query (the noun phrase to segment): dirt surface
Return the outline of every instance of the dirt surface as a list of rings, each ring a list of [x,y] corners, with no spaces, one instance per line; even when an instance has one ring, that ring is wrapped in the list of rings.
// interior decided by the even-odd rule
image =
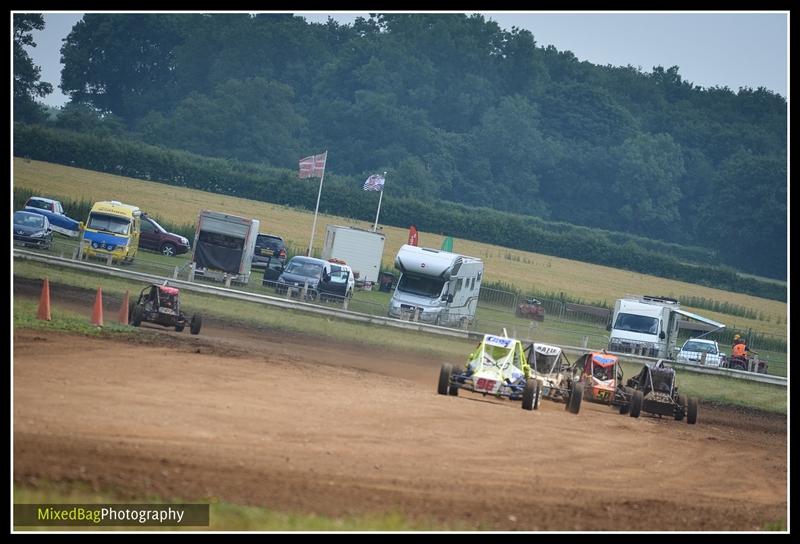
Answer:
[[[146,343],[24,330],[13,332],[14,478],[17,484],[35,487],[38,481],[79,482],[132,499],[153,496],[191,500],[214,498],[278,510],[334,516],[365,513],[399,512],[408,516],[501,530],[754,530],[787,517],[787,430],[785,417],[702,405],[697,425],[645,416],[638,419],[622,416],[608,406],[584,403],[578,416],[545,399],[537,412],[525,411],[516,403],[463,393],[458,397],[438,396],[436,389],[440,360],[420,360],[403,352],[358,350],[309,338],[231,326],[206,318],[199,337],[144,324]]]

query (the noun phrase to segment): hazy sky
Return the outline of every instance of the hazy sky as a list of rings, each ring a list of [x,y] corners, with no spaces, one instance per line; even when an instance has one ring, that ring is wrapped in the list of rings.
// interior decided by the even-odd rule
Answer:
[[[579,59],[602,65],[624,66],[629,64],[649,73],[654,66],[670,67],[676,64],[683,79],[702,87],[727,86],[736,92],[741,87],[765,87],[786,97],[788,78],[788,12],[667,12],[617,13],[611,12],[575,13],[525,12],[484,12],[484,16],[508,30],[513,26],[531,30],[538,46],[554,45],[559,51],[570,50]],[[45,30],[33,34],[37,47],[27,49],[35,63],[42,68],[42,80],[53,84],[54,92],[43,100],[46,104],[60,106],[67,100],[60,92],[60,50],[62,41],[83,13],[45,12]],[[368,17],[368,12],[297,12],[313,22],[324,22],[329,15],[343,24],[351,24],[358,15]]]

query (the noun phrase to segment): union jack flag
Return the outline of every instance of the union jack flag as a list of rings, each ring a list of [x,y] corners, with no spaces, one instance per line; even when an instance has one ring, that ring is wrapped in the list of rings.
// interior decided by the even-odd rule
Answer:
[[[382,175],[375,174],[368,177],[363,186],[363,190],[368,191],[382,191],[386,179]]]
[[[324,174],[327,156],[327,150],[323,154],[315,155],[304,158],[299,161],[299,178],[322,177]]]

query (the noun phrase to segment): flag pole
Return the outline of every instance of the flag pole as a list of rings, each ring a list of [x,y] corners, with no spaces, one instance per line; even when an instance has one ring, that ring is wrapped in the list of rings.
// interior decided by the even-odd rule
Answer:
[[[313,239],[314,239],[317,220],[318,211],[325,172],[325,167],[323,167],[323,171],[321,176],[318,194],[315,210],[314,218],[312,228],[311,236],[307,253],[307,256],[312,257],[312,251]],[[327,149],[325,155],[325,166],[327,163]]]
[[[380,192],[379,201],[376,217],[375,223],[373,227],[373,232],[376,232],[377,230],[378,221],[380,210],[382,199],[383,191],[383,187]],[[387,172],[383,172],[384,181]]]

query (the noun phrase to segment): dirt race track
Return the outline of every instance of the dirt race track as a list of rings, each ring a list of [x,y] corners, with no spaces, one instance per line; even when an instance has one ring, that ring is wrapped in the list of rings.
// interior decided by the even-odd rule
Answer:
[[[567,413],[562,405],[543,400],[538,412],[523,411],[518,402],[497,401],[463,392],[459,397],[438,396],[435,388],[441,361],[415,359],[399,352],[357,350],[305,337],[278,337],[269,331],[236,329],[208,318],[198,338],[152,326],[147,344],[17,329],[14,335],[14,482],[34,486],[38,480],[87,483],[96,489],[136,498],[151,496],[197,500],[211,497],[278,510],[335,516],[371,512],[399,512],[408,516],[500,530],[755,530],[787,516],[787,418],[701,405],[698,424],[620,415],[609,407],[584,403],[578,416]]]

